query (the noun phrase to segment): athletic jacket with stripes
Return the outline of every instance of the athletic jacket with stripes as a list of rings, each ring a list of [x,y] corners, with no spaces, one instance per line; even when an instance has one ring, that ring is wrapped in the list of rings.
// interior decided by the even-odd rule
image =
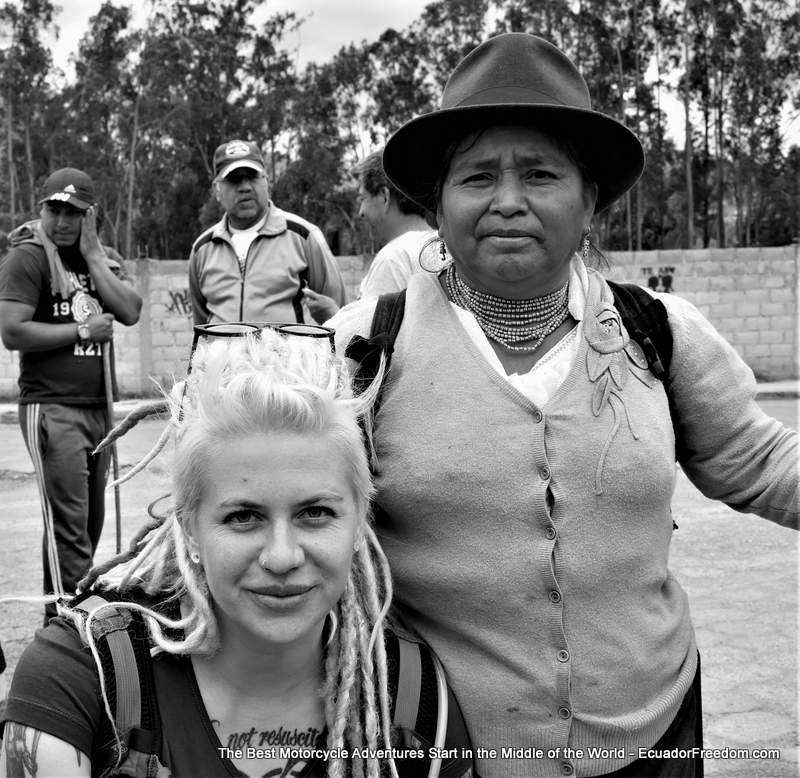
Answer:
[[[223,321],[275,321],[290,322],[303,321],[302,288],[306,285],[313,290],[331,297],[341,306],[345,301],[345,287],[334,258],[319,228],[298,216],[280,209],[270,202],[267,219],[250,246],[242,270],[232,244],[226,216],[200,236],[193,245],[189,260],[189,286],[195,324]]]

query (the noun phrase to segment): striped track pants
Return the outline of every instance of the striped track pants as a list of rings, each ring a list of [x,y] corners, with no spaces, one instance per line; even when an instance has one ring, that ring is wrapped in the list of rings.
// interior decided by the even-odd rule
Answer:
[[[96,456],[91,453],[106,432],[106,409],[45,403],[19,405],[19,417],[22,433],[33,464],[42,510],[44,533],[42,546],[44,594],[74,593],[76,585],[89,569],[101,534],[104,518],[105,486],[110,456],[108,451]],[[54,605],[46,608],[47,615],[55,615]]]

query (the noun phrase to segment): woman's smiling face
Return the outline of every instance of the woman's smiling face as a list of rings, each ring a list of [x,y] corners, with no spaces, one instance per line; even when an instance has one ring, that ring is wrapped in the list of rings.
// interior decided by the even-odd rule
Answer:
[[[235,439],[215,446],[214,457],[196,512],[187,527],[190,549],[198,551],[211,594],[223,644],[232,640],[263,648],[298,645],[304,640],[319,641],[327,613],[335,606],[346,586],[356,541],[362,529],[345,449],[324,434],[315,435],[283,432]]]
[[[469,135],[458,147],[443,181],[437,216],[440,232],[465,280],[476,289],[505,298],[528,298],[543,295],[561,286],[568,277],[570,259],[588,230],[594,210],[596,186],[585,183],[577,166],[547,135],[529,127],[499,126]]]

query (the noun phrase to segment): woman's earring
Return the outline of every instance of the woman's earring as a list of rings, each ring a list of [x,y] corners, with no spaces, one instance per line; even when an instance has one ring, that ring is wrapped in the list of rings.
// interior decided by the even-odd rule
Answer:
[[[191,561],[195,564],[199,564],[200,562],[200,557],[198,553],[196,552],[192,552],[191,551],[190,556]]]
[[[325,647],[327,648],[333,640],[335,636],[336,632],[338,628],[338,617],[336,611],[332,609],[328,614],[329,622],[329,631],[327,639],[325,643]]]
[[[447,251],[446,245],[443,239],[437,236],[430,236],[424,243],[420,249],[418,260],[421,268],[427,272],[438,274],[451,262],[451,258]]]
[[[590,249],[590,243],[588,233],[583,237],[582,248],[582,257],[585,261],[587,259]]]

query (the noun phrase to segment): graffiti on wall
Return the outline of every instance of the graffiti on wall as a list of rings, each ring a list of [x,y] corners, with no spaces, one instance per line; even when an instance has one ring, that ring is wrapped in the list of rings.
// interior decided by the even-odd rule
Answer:
[[[673,292],[673,280],[675,267],[658,267],[656,274],[651,267],[642,267],[640,270],[642,274],[647,279],[646,284],[651,290],[659,292]]]
[[[192,312],[188,289],[180,290],[169,290],[170,303],[167,307],[167,312],[174,315],[190,317]]]

